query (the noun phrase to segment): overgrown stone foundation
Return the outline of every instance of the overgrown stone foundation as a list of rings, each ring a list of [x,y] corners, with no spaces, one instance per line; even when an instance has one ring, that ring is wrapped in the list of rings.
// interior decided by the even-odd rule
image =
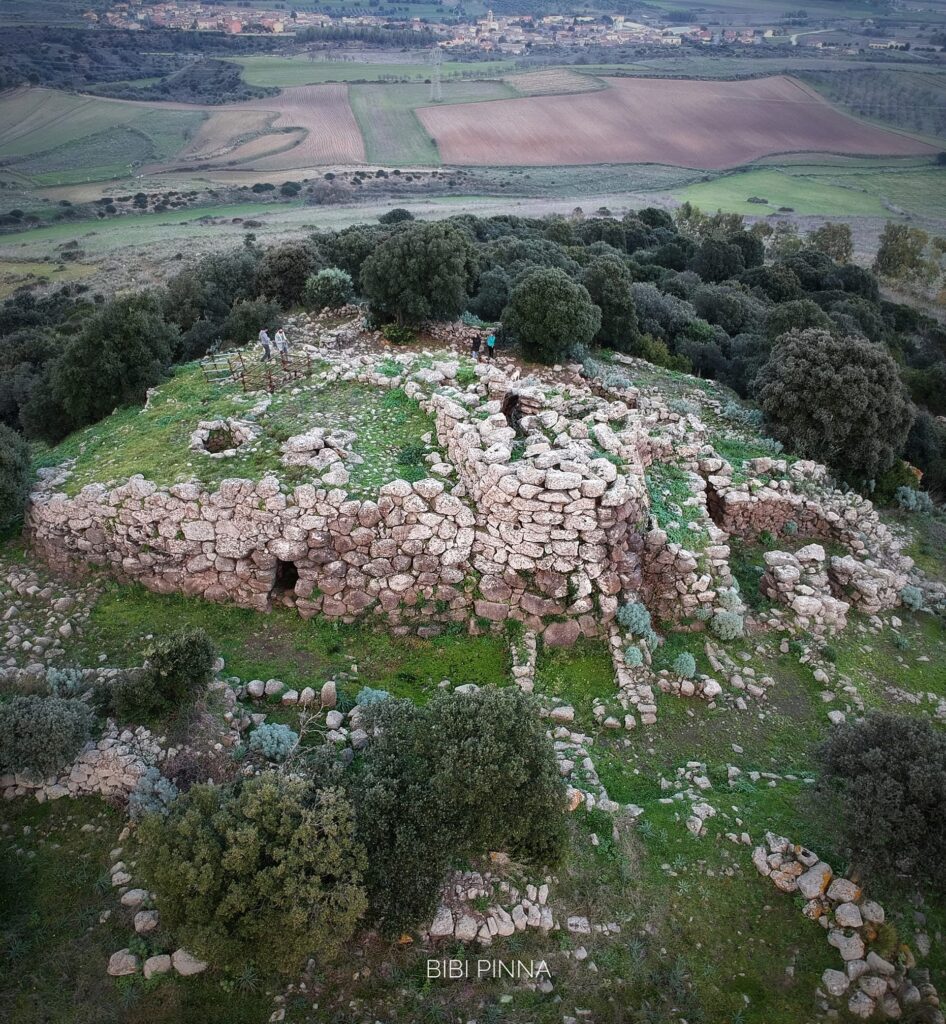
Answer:
[[[733,469],[707,442],[707,428],[694,412],[675,412],[657,396],[585,379],[575,366],[525,377],[515,363],[481,365],[461,384],[460,363],[451,353],[384,356],[357,346],[339,352],[331,343],[317,352],[330,363],[323,382],[354,381],[380,388],[399,387],[435,418],[437,439],[448,460],[428,456],[434,475],[415,482],[391,480],[371,499],[352,497],[344,488],[357,439],[351,432],[316,430],[296,436],[306,451],[282,459],[314,474],[313,482],[287,488],[273,472],[260,480],[226,479],[213,489],[193,481],[162,488],[138,476],[114,488],[92,483],[71,497],[59,491],[69,468],[46,472],[29,508],[27,528],[34,547],[51,565],[66,571],[97,565],[160,593],[178,592],[264,611],[275,603],[292,605],[302,614],[350,620],[369,612],[384,614],[395,629],[432,635],[448,622],[498,624],[513,618],[554,646],[606,631],[622,601],[643,598],[658,620],[703,629],[725,593],[733,600],[729,536],[797,535],[838,541],[857,558],[833,559],[828,597],[874,610],[897,603],[908,562],[868,501],[830,488],[824,466],[759,458],[745,463],[746,482],[734,482]],[[690,546],[673,539],[652,511],[646,472],[656,462],[671,465],[688,490],[677,531],[700,539]],[[250,440],[260,432],[251,412],[239,432]],[[194,424],[208,434],[215,423]]]

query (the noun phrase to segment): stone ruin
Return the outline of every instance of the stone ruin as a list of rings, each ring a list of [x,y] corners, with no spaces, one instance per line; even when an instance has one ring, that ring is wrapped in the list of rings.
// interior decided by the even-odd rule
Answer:
[[[199,421],[197,428],[190,436],[190,449],[217,459],[234,457],[243,446],[257,439],[260,434],[260,428],[253,422],[233,418]]]
[[[358,440],[350,431],[313,427],[282,444],[282,464],[311,468],[314,480],[287,490],[274,473],[259,480],[225,479],[213,491],[194,481],[161,487],[138,476],[114,488],[91,483],[72,498],[57,490],[65,471],[48,474],[32,498],[26,527],[35,550],[63,571],[93,564],[161,593],[178,592],[264,611],[275,603],[293,605],[301,615],[351,620],[367,612],[384,613],[396,631],[435,635],[445,623],[479,621],[482,626],[516,619],[551,645],[572,644],[579,636],[608,635],[615,650],[614,619],[621,602],[643,599],[657,620],[675,621],[683,629],[700,629],[734,592],[728,538],[795,534],[842,543],[851,554],[826,562],[821,546],[769,554],[764,589],[817,628],[839,628],[852,604],[868,612],[896,605],[910,565],[868,501],[830,488],[824,466],[760,458],[746,463],[746,482],[735,482],[733,469],[707,442],[707,429],[694,412],[677,413],[658,395],[587,379],[576,365],[524,376],[512,360],[477,365],[473,383],[458,383],[459,361],[449,352],[394,358],[356,347],[318,352],[330,364],[321,381],[354,381],[380,388],[401,387],[435,418],[437,439],[447,458],[428,456],[433,476],[417,481],[391,480],[370,500],[355,499],[345,491]],[[691,493],[681,517],[700,544],[673,542],[652,515],[645,471],[656,463],[669,463],[685,473]],[[648,684],[639,691],[627,672],[626,701],[649,718],[654,697]],[[255,422],[220,421],[241,444],[258,436]],[[204,421],[192,437],[203,445],[219,421]]]

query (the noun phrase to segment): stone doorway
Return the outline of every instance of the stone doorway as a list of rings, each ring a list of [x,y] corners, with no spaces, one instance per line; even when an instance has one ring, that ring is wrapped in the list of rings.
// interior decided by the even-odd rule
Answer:
[[[284,601],[293,597],[295,592],[295,586],[299,579],[299,574],[296,564],[291,561],[286,561],[279,559],[277,563],[272,590],[272,595],[275,599]]]

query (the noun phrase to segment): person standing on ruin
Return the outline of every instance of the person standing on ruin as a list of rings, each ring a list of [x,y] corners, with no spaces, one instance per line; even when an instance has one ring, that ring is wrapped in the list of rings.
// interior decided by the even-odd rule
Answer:
[[[479,332],[475,332],[472,337],[471,342],[471,357],[475,363],[479,361],[479,355],[481,344],[481,337]]]
[[[275,334],[275,345],[278,354],[284,358],[288,358],[289,347],[289,343],[286,335],[282,327],[280,327]]]
[[[259,331],[258,339],[259,343],[263,350],[262,361],[268,361],[271,357],[271,341],[267,329],[264,328]]]
[[[490,331],[487,337],[486,342],[487,357],[491,361],[493,360],[495,353],[496,337],[494,331]]]

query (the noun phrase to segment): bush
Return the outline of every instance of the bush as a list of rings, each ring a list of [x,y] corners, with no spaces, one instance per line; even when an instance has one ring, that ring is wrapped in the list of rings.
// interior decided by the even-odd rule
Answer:
[[[882,875],[900,870],[941,886],[946,882],[946,861],[941,854],[946,847],[946,735],[926,719],[874,712],[861,721],[837,726],[817,753],[832,788],[842,787],[841,815],[844,835],[853,856],[867,869]]]
[[[165,321],[161,303],[155,295],[145,294],[114,299],[87,320],[79,334],[70,339],[51,366],[48,386],[35,389],[23,413],[29,421],[30,433],[55,443],[71,430],[101,420],[119,406],[143,404],[148,388],[160,383],[167,373],[178,343],[179,333],[177,327]]]
[[[744,636],[744,620],[742,615],[734,611],[716,611],[711,621],[711,629],[722,641],[731,641]]]
[[[417,339],[417,333],[413,328],[406,326],[402,326],[395,323],[381,325],[381,331],[385,339],[392,344],[398,345],[414,343]]]
[[[216,653],[211,639],[202,628],[193,627],[180,630],[157,642],[148,655],[148,673],[155,681],[157,691],[166,705],[176,706],[190,703],[203,693],[211,681]]]
[[[353,284],[351,276],[345,271],[338,268],[326,268],[307,278],[303,296],[305,304],[311,308],[317,309],[342,307],[350,301],[353,293]]]
[[[651,628],[651,616],[645,605],[640,602],[629,602],[619,608],[617,614],[618,622],[633,635],[641,636],[647,633]]]
[[[273,723],[262,723],[251,732],[248,743],[249,749],[259,753],[268,760],[274,762],[284,762],[297,746],[300,737],[288,725]]]
[[[71,763],[90,737],[92,717],[89,707],[80,700],[55,697],[18,696],[0,705],[0,773],[27,773],[46,778]]]
[[[8,529],[17,524],[22,518],[32,479],[32,470],[29,446],[22,436],[3,423],[0,423],[0,531]]]
[[[373,705],[390,698],[390,693],[385,690],[364,686],[359,691],[354,702],[358,705],[367,706]]]
[[[630,668],[640,667],[643,663],[643,653],[639,647],[631,645],[627,647],[624,652],[625,664]]]
[[[352,934],[367,905],[361,878],[366,856],[356,839],[352,807],[339,789],[314,790],[307,781],[285,778],[271,772],[228,786],[196,785],[172,804],[168,816],[149,816],[141,824],[139,868],[149,888],[155,891],[163,925],[192,953],[219,966],[240,969],[248,962],[264,969],[295,975],[310,955],[322,959],[332,956]]]
[[[45,676],[46,685],[50,695],[58,697],[73,697],[79,694],[84,686],[84,678],[81,669],[76,668],[51,666],[46,669]]]
[[[759,375],[757,397],[772,434],[798,455],[824,462],[852,481],[873,480],[891,466],[903,448],[914,416],[894,360],[880,347],[861,338],[835,338],[824,330],[792,331],[778,339]]]
[[[909,486],[901,486],[896,489],[895,496],[898,505],[908,511],[923,514],[928,514],[934,512],[934,505],[928,493]]]
[[[695,657],[688,652],[681,652],[675,659],[672,667],[675,674],[684,679],[692,679],[696,672],[697,667]]]
[[[552,267],[527,271],[513,290],[502,317],[504,331],[519,342],[526,356],[541,362],[555,363],[575,347],[591,343],[601,325],[601,311],[593,303],[585,287],[574,282],[564,271]]]
[[[94,702],[101,713],[113,715],[121,721],[137,721],[146,720],[189,706],[202,695],[212,678],[215,650],[208,635],[201,628],[187,628],[159,641],[146,653],[148,660],[144,669],[131,671],[110,682],[98,684],[95,691]]]
[[[352,793],[357,807],[359,837],[371,854],[366,880],[373,922],[388,934],[396,934],[431,915],[449,865],[494,850],[506,850],[513,858],[541,865],[557,863],[565,846],[565,787],[556,767],[554,750],[530,698],[514,689],[486,689],[472,694],[439,695],[423,708],[397,698],[383,701],[366,710],[366,727],[376,735],[362,756]]]
[[[913,611],[918,611],[922,609],[924,604],[924,596],[922,591],[916,586],[908,585],[903,587],[900,593],[900,597],[903,605]]]
[[[166,815],[169,811],[172,803],[179,796],[179,791],[173,782],[163,776],[157,768],[150,767],[139,779],[134,789],[129,796],[128,810],[131,820],[138,821],[150,814]]]
[[[278,303],[262,298],[251,300],[239,300],[234,303],[230,312],[222,322],[219,332],[221,338],[237,345],[255,344],[260,330],[264,328],[270,329],[281,319],[281,311]]]
[[[414,216],[407,209],[401,208],[394,208],[378,217],[379,223],[387,225],[391,225],[414,220]]]

